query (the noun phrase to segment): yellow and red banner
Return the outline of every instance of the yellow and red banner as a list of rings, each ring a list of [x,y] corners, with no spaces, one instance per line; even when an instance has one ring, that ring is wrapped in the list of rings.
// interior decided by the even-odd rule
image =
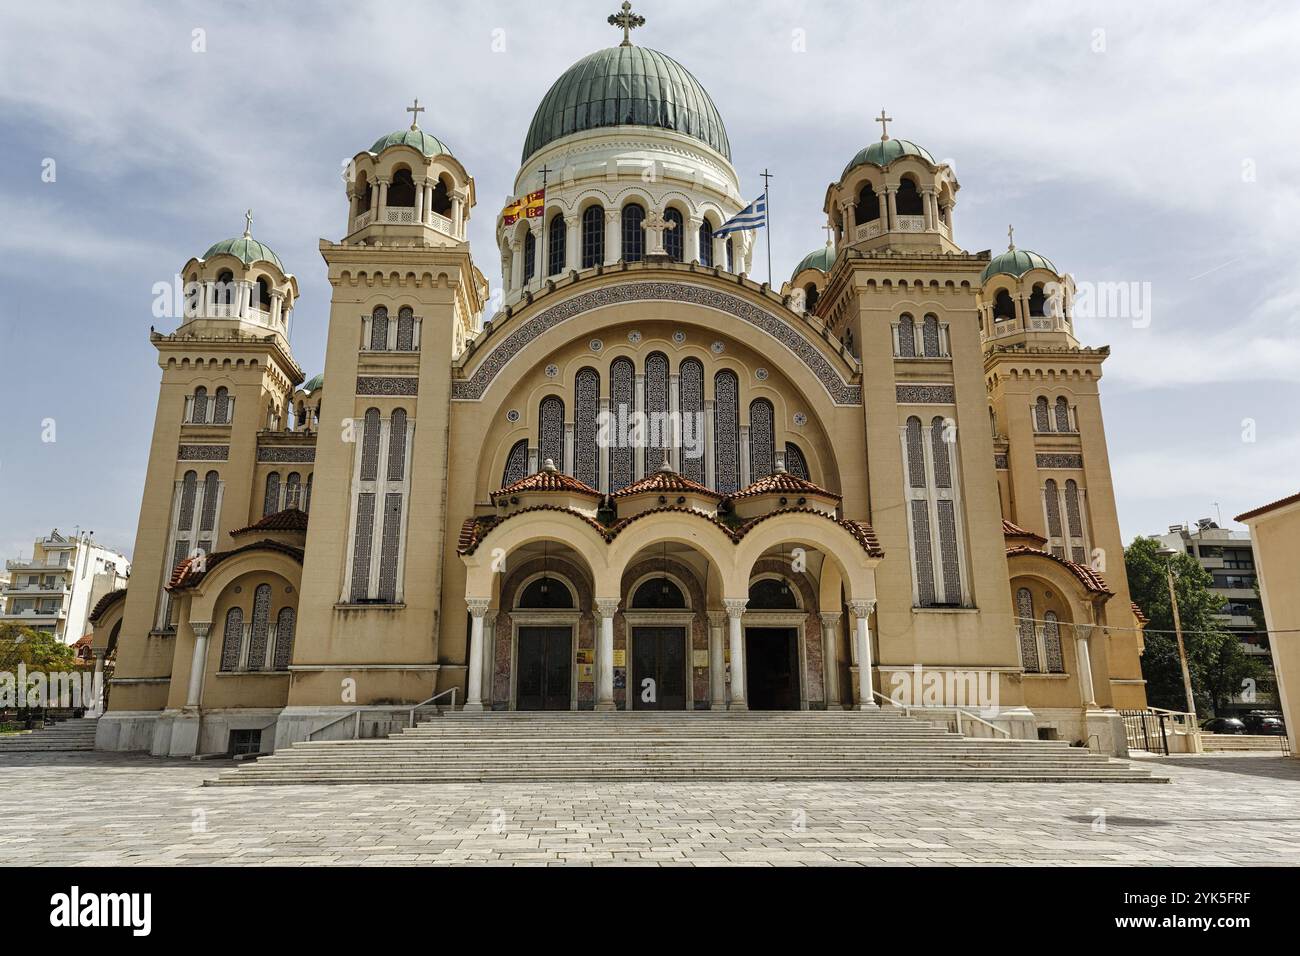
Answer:
[[[528,219],[542,217],[544,210],[544,199],[545,189],[532,192],[521,198],[514,200],[503,209],[503,224],[509,226],[516,222],[521,216]]]

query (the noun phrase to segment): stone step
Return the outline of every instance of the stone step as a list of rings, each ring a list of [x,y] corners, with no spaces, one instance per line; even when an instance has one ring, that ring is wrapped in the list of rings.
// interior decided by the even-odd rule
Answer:
[[[0,754],[14,753],[68,751],[89,751],[94,749],[96,718],[81,718],[54,723],[37,730],[0,735]]]

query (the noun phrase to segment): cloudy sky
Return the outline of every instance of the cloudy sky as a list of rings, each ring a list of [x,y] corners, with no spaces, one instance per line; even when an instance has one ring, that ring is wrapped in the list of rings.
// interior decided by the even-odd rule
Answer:
[[[956,212],[957,240],[970,251],[1005,248],[1007,223],[1015,223],[1017,245],[1044,253],[1081,282],[1139,282],[1143,314],[1079,322],[1084,344],[1112,346],[1102,393],[1124,539],[1221,511],[1224,518],[1300,489],[1300,290],[1297,286],[1300,151],[1294,42],[1300,31],[1296,4],[1134,3],[712,2],[708,0],[643,0],[635,6],[649,21],[634,40],[673,55],[697,75],[722,111],[745,192],[758,194],[764,165],[772,170],[773,264],[778,283],[803,254],[823,243],[823,190],[856,151],[880,135],[871,118],[887,107],[894,135],[914,140],[956,168],[962,187]],[[345,159],[410,119],[403,109],[417,95],[429,108],[421,124],[446,141],[476,179],[479,201],[470,234],[484,272],[497,283],[491,219],[516,174],[524,133],[544,90],[571,62],[619,38],[604,21],[617,2],[256,2],[6,4],[0,15],[0,553],[15,557],[50,527],[94,529],[100,541],[131,550],[160,376],[148,337],[153,286],[217,240],[241,233],[245,207],[255,209],[255,234],[276,250],[302,286],[291,346],[309,376],[321,368],[329,295],[317,238],[340,238],[347,208],[339,171]]]

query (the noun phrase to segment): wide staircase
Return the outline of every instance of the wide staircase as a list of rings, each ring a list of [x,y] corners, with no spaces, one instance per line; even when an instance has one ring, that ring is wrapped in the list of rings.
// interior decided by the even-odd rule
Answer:
[[[0,754],[64,751],[94,751],[96,723],[96,718],[80,718],[55,722],[37,730],[0,734]]]
[[[1201,736],[1203,753],[1241,753],[1246,752],[1255,753],[1288,754],[1287,738],[1283,736],[1257,735],[1214,734],[1202,731]]]
[[[529,783],[613,781],[847,781],[1074,782],[1164,783],[1146,769],[1054,741],[987,739],[960,736],[932,723],[887,710],[879,712],[693,713],[446,713],[386,739],[301,742],[222,774],[209,785],[465,783]]]

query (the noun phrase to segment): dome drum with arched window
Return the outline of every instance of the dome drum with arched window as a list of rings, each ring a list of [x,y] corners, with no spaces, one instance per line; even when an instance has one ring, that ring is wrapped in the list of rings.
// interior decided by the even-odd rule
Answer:
[[[1023,344],[1031,338],[1039,344],[1077,346],[1073,328],[1072,304],[1075,284],[1070,276],[1061,274],[1051,260],[1035,252],[1017,248],[1011,240],[1007,250],[992,258],[982,272],[977,297],[982,339],[986,344],[1012,345]]]
[[[290,314],[298,297],[298,283],[294,276],[286,272],[280,259],[268,246],[252,236],[252,212],[246,214],[246,227],[243,236],[214,243],[201,256],[188,260],[181,272],[184,284],[183,325],[194,325],[194,331],[207,331],[236,322],[249,334],[265,335],[268,330],[286,338]]]

